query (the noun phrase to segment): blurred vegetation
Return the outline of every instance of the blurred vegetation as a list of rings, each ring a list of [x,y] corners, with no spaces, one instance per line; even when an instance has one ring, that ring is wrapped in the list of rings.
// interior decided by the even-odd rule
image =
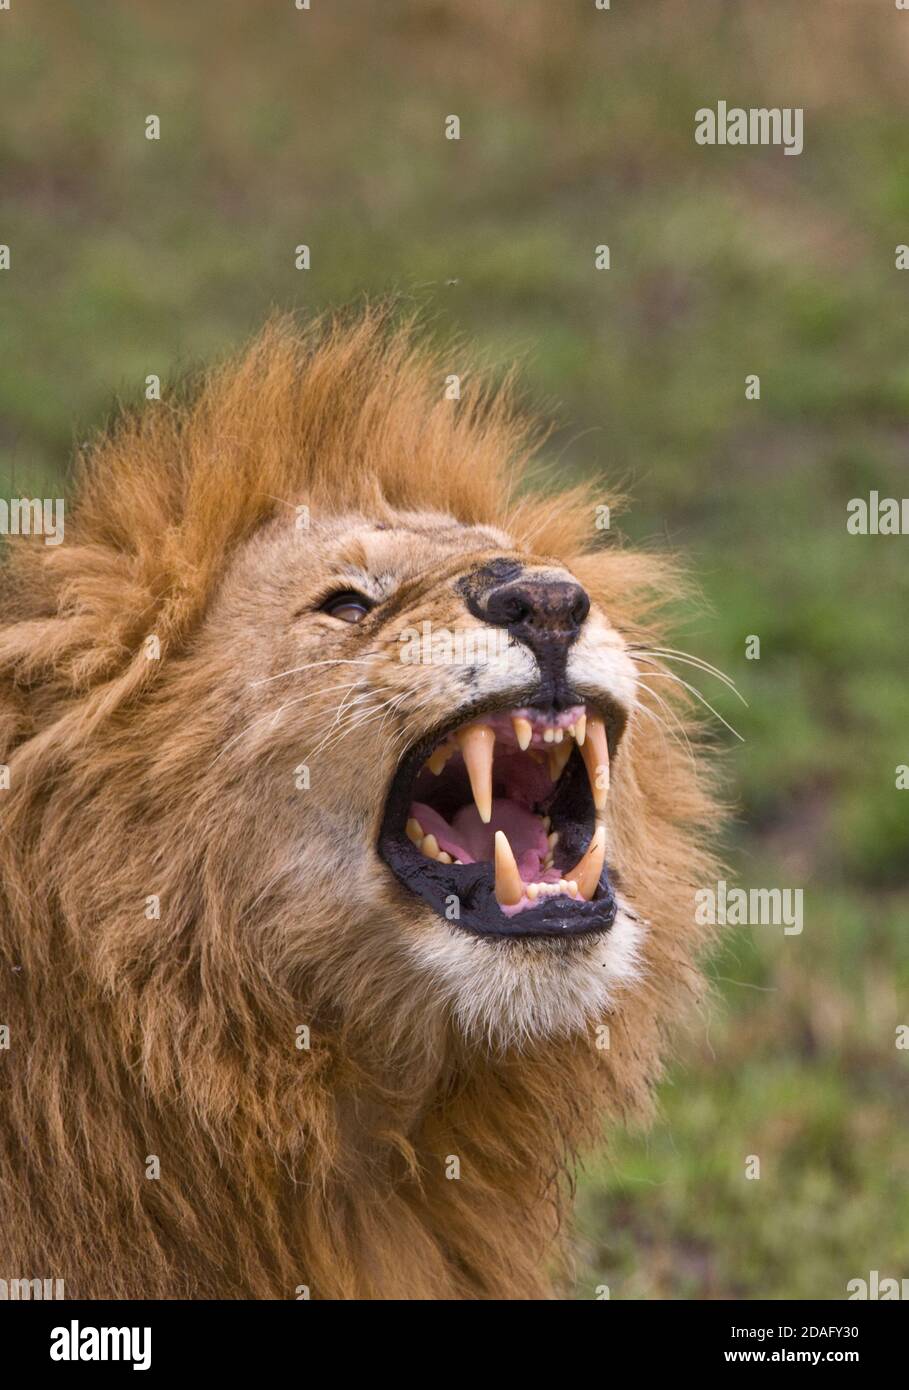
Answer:
[[[677,641],[736,678],[749,709],[701,681],[706,696],[746,739],[740,746],[718,726],[741,811],[729,850],[738,884],[805,887],[805,932],[736,931],[713,964],[718,1005],[683,1045],[650,1134],[617,1136],[581,1178],[576,1297],[608,1282],[614,1297],[844,1297],[846,1281],[872,1270],[909,1275],[908,1054],[894,1047],[896,1026],[909,1022],[907,908],[909,793],[895,790],[895,766],[909,762],[906,689],[907,538],[846,536],[845,503],[853,496],[906,494],[909,393],[909,276],[895,271],[894,247],[909,240],[909,16],[885,1],[617,0],[603,13],[589,0],[366,0],[296,9],[291,0],[59,5],[46,1],[0,13],[0,225],[13,265],[0,279],[0,466],[11,489],[36,491],[60,474],[74,441],[103,421],[113,398],[240,343],[273,305],[311,309],[393,290],[425,306],[440,334],[456,328],[498,361],[524,357],[527,388],[565,423],[550,447],[566,473],[595,473],[629,486],[634,504],[621,524],[635,540],[684,552],[709,602],[683,625]],[[700,148],[693,141],[694,111],[721,98],[738,105],[805,107],[805,153],[785,158],[780,148]],[[594,271],[594,246],[609,243],[613,268]],[[460,115],[461,141],[442,138],[447,114]],[[312,269],[295,270],[294,247],[310,244]],[[746,374],[761,376],[761,401],[745,400]],[[761,1156],[761,1181],[744,1179],[746,1155]],[[161,117],[161,141],[145,140],[145,117]],[[760,661],[745,660],[747,635],[761,637]]]

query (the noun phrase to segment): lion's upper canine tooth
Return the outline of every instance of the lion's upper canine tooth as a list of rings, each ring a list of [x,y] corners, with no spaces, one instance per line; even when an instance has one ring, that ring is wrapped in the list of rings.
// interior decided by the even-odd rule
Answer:
[[[588,901],[592,898],[599,882],[605,860],[606,835],[605,826],[599,825],[595,830],[589,846],[575,867],[567,872],[568,880],[576,883],[579,895]]]
[[[427,766],[434,775],[439,775],[444,768],[448,760],[453,754],[455,750],[454,745],[450,744],[444,744],[434,750],[427,762]]]
[[[483,824],[489,824],[492,813],[492,774],[495,734],[490,726],[478,723],[461,730],[456,735],[468,774],[474,801]]]
[[[513,906],[520,902],[524,892],[524,887],[509,841],[503,831],[496,831],[495,836],[495,897],[501,905]]]
[[[419,823],[415,818],[409,818],[405,827],[405,833],[412,843],[418,847],[422,844],[423,834],[422,828]]]
[[[582,748],[582,756],[586,767],[595,808],[599,811],[606,808],[609,786],[609,759],[607,738],[603,720],[596,716],[590,716],[587,721],[586,734]]]
[[[518,716],[512,716],[512,723],[515,736],[519,747],[522,751],[526,751],[530,744],[533,736],[533,727],[531,723],[528,719]]]

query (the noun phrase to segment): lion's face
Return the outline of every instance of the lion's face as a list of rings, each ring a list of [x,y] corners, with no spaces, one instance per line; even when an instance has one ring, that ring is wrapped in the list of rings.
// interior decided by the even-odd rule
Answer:
[[[614,1000],[617,986],[634,981],[641,925],[621,897],[610,864],[610,767],[621,762],[622,733],[635,706],[636,674],[622,637],[563,566],[520,550],[505,533],[435,514],[401,512],[380,523],[352,515],[297,530],[292,517],[267,526],[239,554],[208,621],[204,643],[222,653],[237,716],[218,758],[223,768],[243,768],[250,839],[261,843],[261,901],[279,879],[294,885],[299,915],[284,922],[280,954],[335,1007],[353,1008],[351,961],[357,961],[357,991],[396,987],[417,1006],[431,999],[467,1032],[502,1041],[577,1029]]]

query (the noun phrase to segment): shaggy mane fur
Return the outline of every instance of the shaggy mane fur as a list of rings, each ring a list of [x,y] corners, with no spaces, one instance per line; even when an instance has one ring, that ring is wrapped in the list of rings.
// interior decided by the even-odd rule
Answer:
[[[593,506],[603,495],[520,488],[539,434],[515,411],[510,390],[463,371],[461,401],[443,400],[442,382],[454,367],[377,311],[299,331],[288,320],[274,321],[242,356],[206,376],[178,403],[153,403],[119,421],[82,459],[62,546],[13,541],[0,571],[0,764],[9,767],[9,789],[0,790],[0,1024],[9,1026],[9,1049],[0,1049],[0,1276],[64,1277],[69,1297],[295,1297],[304,1284],[314,1297],[539,1298],[551,1294],[577,1150],[601,1139],[601,1124],[646,1110],[669,1028],[701,988],[695,959],[705,943],[693,916],[693,889],[715,873],[701,840],[715,813],[698,760],[658,723],[666,709],[632,719],[616,764],[616,848],[623,887],[649,925],[639,983],[586,1032],[498,1049],[461,1035],[444,1012],[421,1001],[363,952],[344,962],[356,1007],[348,1016],[307,994],[305,941],[293,957],[274,944],[285,929],[245,841],[250,796],[227,772],[212,773],[226,695],[192,663],[233,558],[266,522],[303,502],[319,517],[353,513],[391,523],[399,510],[444,512],[466,525],[490,525],[571,569],[629,642],[656,642],[656,606],[677,591],[672,567],[612,542],[594,548]],[[693,738],[689,709],[668,689],[660,692]],[[143,911],[152,892],[169,905],[159,921]],[[299,1024],[313,1023],[312,1048],[294,1046]],[[609,1023],[610,1048],[597,1047],[597,1022]],[[159,639],[161,660],[148,660],[146,637]],[[247,898],[236,890],[241,866],[252,886]],[[460,1180],[445,1175],[449,1156],[459,1157]],[[160,1178],[146,1176],[151,1155],[160,1158]]]

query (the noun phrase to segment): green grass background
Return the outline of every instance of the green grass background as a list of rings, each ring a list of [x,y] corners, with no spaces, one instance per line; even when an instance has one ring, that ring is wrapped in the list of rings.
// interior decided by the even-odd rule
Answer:
[[[614,0],[606,13],[589,0],[336,0],[193,1],[69,4],[16,0],[0,17],[0,241],[11,246],[11,270],[0,273],[0,469],[13,493],[55,486],[76,441],[103,421],[114,398],[241,343],[273,305],[314,310],[361,295],[395,292],[426,308],[438,333],[464,332],[498,362],[523,357],[528,395],[549,404],[562,425],[550,448],[566,475],[595,474],[626,484],[634,499],[621,525],[638,542],[681,549],[701,581],[708,605],[686,616],[677,643],[726,669],[750,701],[747,711],[707,681],[703,691],[746,740],[721,734],[730,786],[741,807],[729,848],[738,884],[805,888],[805,933],[735,931],[712,966],[717,1005],[683,1043],[650,1133],[618,1136],[587,1163],[580,1190],[575,1297],[608,1283],[613,1297],[844,1297],[846,1281],[870,1271],[909,1276],[909,1053],[896,1050],[895,1028],[909,1022],[906,885],[909,793],[895,789],[895,767],[909,760],[905,667],[909,537],[847,537],[845,503],[856,495],[909,495],[909,274],[895,270],[894,247],[909,240],[909,17],[888,0]],[[805,153],[794,159],[773,148],[700,148],[693,142],[694,110],[725,98],[730,104],[805,108]],[[595,272],[594,246],[609,244],[613,268]],[[761,401],[745,401],[745,374],[760,374]],[[312,269],[294,269],[294,246],[312,247]],[[460,142],[442,138],[449,113],[461,117]],[[747,635],[761,637],[761,661],[745,660]],[[161,117],[161,141],[144,138],[149,113]],[[761,1156],[761,1180],[745,1180],[748,1154]]]

